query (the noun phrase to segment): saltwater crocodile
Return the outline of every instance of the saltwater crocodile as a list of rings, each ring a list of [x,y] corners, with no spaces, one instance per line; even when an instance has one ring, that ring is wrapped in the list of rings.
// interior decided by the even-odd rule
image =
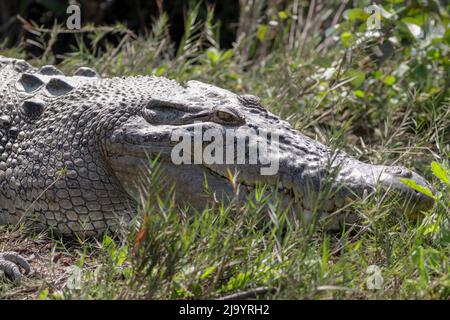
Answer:
[[[53,230],[62,235],[99,235],[123,221],[130,221],[136,214],[150,159],[157,159],[162,176],[160,189],[173,187],[174,199],[182,207],[187,204],[200,209],[212,201],[232,199],[237,190],[229,180],[231,172],[239,185],[239,194],[251,194],[251,189],[258,183],[268,184],[281,193],[302,217],[334,212],[347,204],[349,200],[365,196],[379,187],[387,193],[396,192],[405,201],[404,210],[419,210],[428,208],[433,204],[431,199],[408,188],[399,180],[406,178],[414,180],[418,185],[430,187],[421,176],[403,167],[366,164],[353,158],[342,151],[334,150],[302,134],[264,108],[257,97],[250,95],[238,95],[226,90],[196,81],[180,84],[162,77],[144,76],[103,79],[92,69],[80,68],[71,76],[66,76],[54,66],[33,67],[25,61],[0,57],[0,224],[15,224],[22,222],[42,230]],[[176,143],[172,138],[174,131],[182,129],[190,135],[211,128],[222,134],[232,131],[237,136],[268,132],[279,137],[278,144],[268,141],[270,136],[258,135],[259,141],[266,140],[269,151],[277,145],[277,153],[267,153],[279,165],[275,174],[262,174],[262,163],[253,164],[235,161],[227,164],[198,162],[192,164],[174,163],[171,151]],[[13,278],[20,277],[18,265],[28,268],[25,259],[12,252],[0,254],[0,267]],[[202,142],[200,152],[206,148]],[[245,157],[251,156],[247,150]]]

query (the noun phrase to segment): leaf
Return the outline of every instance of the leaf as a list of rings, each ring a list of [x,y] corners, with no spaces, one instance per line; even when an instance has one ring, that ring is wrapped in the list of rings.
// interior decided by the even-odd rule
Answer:
[[[73,265],[75,266],[72,266],[72,273],[69,277],[66,282],[66,287],[70,290],[77,290],[81,289],[82,277],[82,273],[83,273],[82,269],[77,266]]]
[[[234,54],[234,51],[231,49],[229,49],[225,51],[222,55],[221,59],[224,61],[228,60],[232,58]]]
[[[315,65],[316,65],[327,68],[330,67],[333,61],[332,59],[324,57],[318,57],[314,59],[312,63]]]
[[[434,161],[431,164],[432,171],[435,176],[443,182],[449,185],[450,185],[450,177],[449,179],[450,173],[447,173],[445,169],[438,163]]]
[[[41,5],[48,9],[49,11],[54,13],[55,14],[60,14],[65,13],[67,7],[66,6],[64,3],[64,2],[52,0],[42,0],[38,2],[41,4],[39,5]]]
[[[114,266],[117,267],[121,266],[126,259],[128,255],[128,246],[125,246],[116,251],[114,258],[113,256]]]
[[[436,224],[431,224],[425,228],[423,232],[423,235],[431,234],[435,233],[439,230],[439,226]]]
[[[336,26],[332,26],[328,28],[325,31],[325,37],[327,37],[327,38],[333,35],[338,29]]]
[[[241,272],[236,276],[231,278],[228,282],[226,286],[227,291],[230,291],[244,287],[251,277],[251,273],[250,272],[246,272],[246,273]]]
[[[154,72],[154,75],[158,76],[162,76],[165,72],[166,71],[166,67],[162,65],[163,66],[159,66]]]
[[[43,289],[45,290],[42,290],[39,294],[37,299],[40,300],[46,300],[49,294],[49,293],[48,289]]]
[[[419,192],[432,198],[435,198],[430,189],[427,188],[423,186],[419,185],[413,180],[409,179],[403,179],[405,178],[401,179],[401,182],[413,189]]]
[[[443,37],[444,41],[447,45],[450,45],[450,28],[448,28],[445,32]]]

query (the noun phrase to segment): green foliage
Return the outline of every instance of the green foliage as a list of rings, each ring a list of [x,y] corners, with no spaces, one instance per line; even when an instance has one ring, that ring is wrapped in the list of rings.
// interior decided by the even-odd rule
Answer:
[[[450,185],[450,181],[449,176],[450,178],[450,172],[449,170],[445,170],[442,165],[434,161],[433,161],[431,165],[432,169],[433,172],[436,177],[444,183],[448,185]]]
[[[402,182],[406,185],[415,190],[428,196],[432,198],[434,198],[434,197],[430,189],[427,188],[417,184],[414,180],[408,179],[401,179]]]

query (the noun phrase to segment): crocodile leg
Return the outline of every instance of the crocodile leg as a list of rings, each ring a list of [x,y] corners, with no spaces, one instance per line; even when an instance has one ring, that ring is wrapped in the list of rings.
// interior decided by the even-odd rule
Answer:
[[[0,271],[3,271],[9,278],[15,282],[20,280],[22,278],[22,274],[19,268],[20,266],[25,272],[25,274],[29,274],[31,271],[31,267],[29,264],[22,256],[15,252],[4,252],[0,254]]]

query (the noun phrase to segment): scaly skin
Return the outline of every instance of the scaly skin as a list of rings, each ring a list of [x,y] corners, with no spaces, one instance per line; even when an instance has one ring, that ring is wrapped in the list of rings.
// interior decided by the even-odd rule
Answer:
[[[53,66],[46,66],[37,70],[24,61],[0,57],[0,224],[15,224],[21,221],[41,230],[52,229],[62,235],[99,235],[123,221],[129,221],[135,216],[140,197],[146,186],[144,177],[148,166],[148,159],[158,156],[164,179],[160,182],[162,191],[175,185],[175,202],[201,208],[213,199],[204,189],[205,177],[216,199],[233,197],[233,191],[227,178],[229,170],[236,172],[243,194],[260,182],[266,183],[283,192],[287,200],[294,200],[296,211],[306,216],[314,212],[329,213],[344,206],[347,200],[365,196],[379,186],[383,189],[398,192],[409,205],[405,205],[405,211],[426,209],[432,206],[432,200],[411,190],[400,182],[401,178],[414,179],[418,185],[429,187],[426,181],[417,174],[405,168],[365,164],[340,151],[334,152],[327,147],[303,135],[262,107],[255,96],[239,96],[229,91],[191,80],[184,87],[174,81],[159,77],[139,77],[100,79],[92,69],[82,68],[72,76],[65,76]],[[278,159],[281,167],[276,175],[266,176],[260,174],[261,165],[237,164],[228,165],[214,164],[176,165],[171,161],[170,152],[175,143],[169,138],[176,129],[183,128],[192,133],[200,127],[204,129],[232,130],[239,136],[242,129],[252,129],[279,134],[280,138]],[[4,254],[0,259],[0,269],[9,269],[11,277],[16,278],[18,273],[12,270],[10,265],[20,260],[5,259],[10,256]],[[320,196],[330,175],[333,179],[325,198]]]

